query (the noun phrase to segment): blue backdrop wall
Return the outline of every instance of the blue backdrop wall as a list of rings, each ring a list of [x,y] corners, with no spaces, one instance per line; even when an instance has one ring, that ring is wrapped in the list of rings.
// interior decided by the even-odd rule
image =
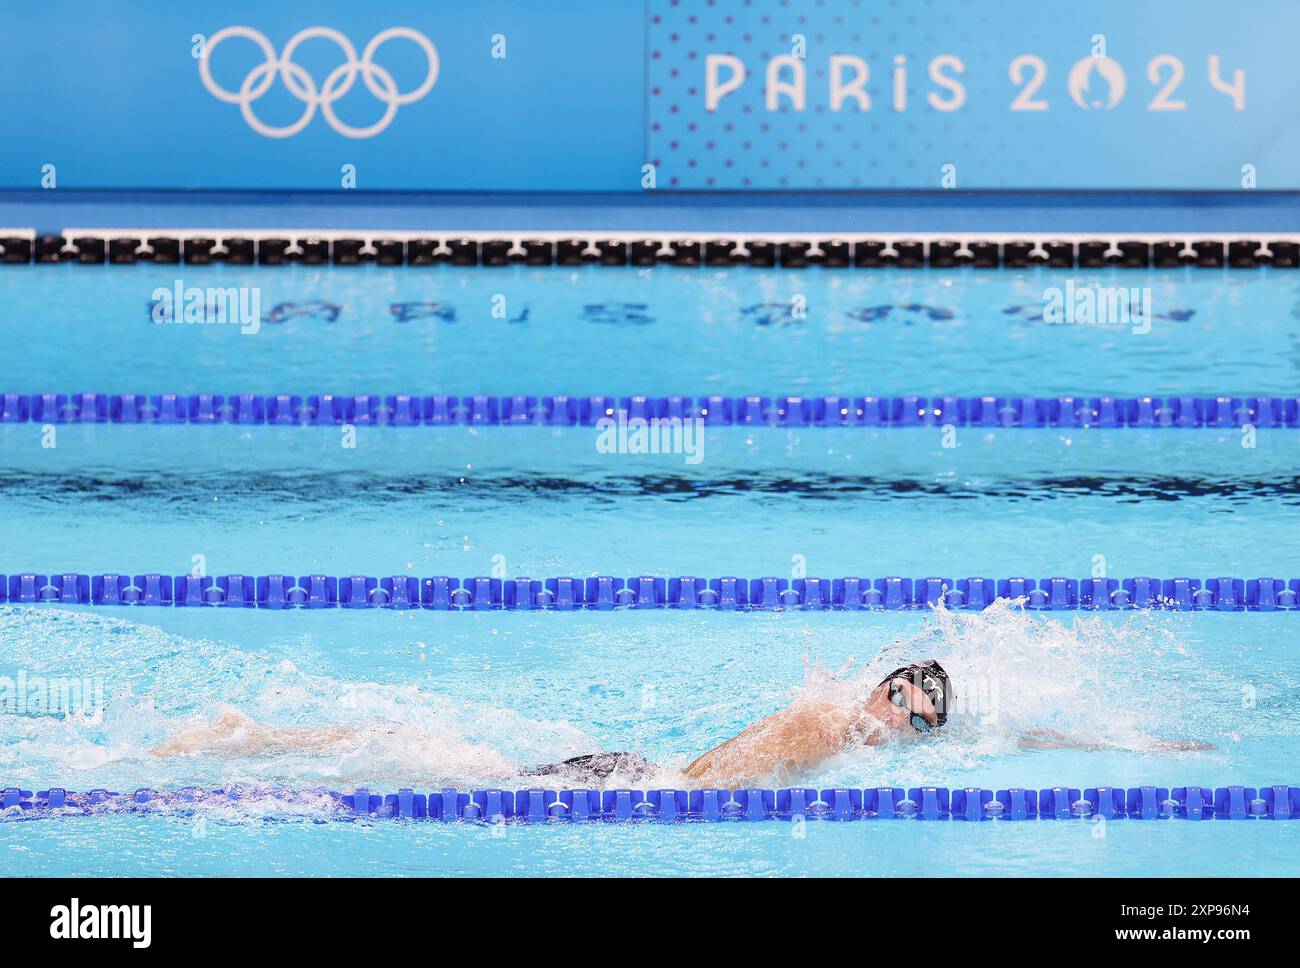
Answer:
[[[1290,107],[1300,95],[1299,3],[1283,0],[1227,5],[1209,0],[1002,0],[994,5],[951,0],[497,0],[461,4],[424,0],[194,3],[54,0],[13,12],[0,39],[5,149],[0,154],[0,187],[9,187],[578,192],[912,189],[1294,189],[1300,186],[1300,128]]]

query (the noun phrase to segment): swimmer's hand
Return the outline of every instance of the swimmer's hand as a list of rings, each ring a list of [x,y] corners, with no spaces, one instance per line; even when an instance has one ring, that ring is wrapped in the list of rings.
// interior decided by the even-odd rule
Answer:
[[[1020,739],[1018,744],[1021,749],[1053,750],[1095,750],[1110,748],[1098,742],[1073,738],[1051,729],[1034,729],[1026,732]],[[1166,740],[1153,737],[1148,737],[1156,750],[1167,752],[1179,752],[1211,750],[1215,748],[1212,744],[1195,741]]]
[[[1026,732],[1019,740],[1018,744],[1021,749],[1050,750],[1096,750],[1102,748],[1097,743],[1075,739],[1067,736],[1055,730],[1045,729],[1034,729]]]

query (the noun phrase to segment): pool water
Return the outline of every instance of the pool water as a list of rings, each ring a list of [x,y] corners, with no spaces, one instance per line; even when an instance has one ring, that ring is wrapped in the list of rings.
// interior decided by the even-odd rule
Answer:
[[[74,789],[243,785],[333,789],[522,786],[518,769],[598,749],[638,749],[661,769],[651,785],[689,786],[677,771],[701,752],[799,696],[835,695],[915,657],[938,656],[958,684],[958,711],[938,737],[846,751],[800,780],[810,786],[1262,785],[1298,781],[1300,661],[1292,612],[1044,614],[1001,605],[982,613],[268,611],[0,606],[0,674],[94,676],[105,683],[105,708],[87,719],[1,712],[0,784]],[[53,447],[39,424],[0,425],[0,571],[272,573],[506,575],[910,575],[1300,576],[1295,465],[1300,433],[1264,429],[1247,445],[1240,430],[962,430],[945,442],[940,429],[710,428],[699,465],[675,455],[600,454],[593,428],[360,428],[352,448],[333,427],[59,425]],[[1297,279],[1283,271],[848,271],[157,267],[10,267],[0,274],[0,326],[8,342],[41,327],[8,362],[3,391],[338,393],[743,393],[1286,394],[1295,390]],[[1295,874],[1300,823],[1201,823],[843,824],[487,826],[395,822],[323,823],[324,810],[280,808],[270,796],[188,814],[29,820],[0,815],[0,854],[7,870],[36,874],[1089,874]],[[354,726],[356,735],[323,753],[149,755],[151,746],[228,708],[274,724]],[[323,302],[338,307],[337,320],[292,314],[249,335],[235,327],[153,323],[149,294],[181,277],[188,286],[260,286],[263,308]],[[1151,330],[1045,324],[1021,307],[1041,305],[1043,289],[1083,280],[1152,289]],[[1055,729],[1098,748],[1030,751],[1018,741],[1030,729]],[[1214,748],[1175,752],[1168,741],[1198,741]],[[491,316],[495,295],[505,296],[507,318]],[[802,296],[807,318],[786,312]]]
[[[1243,271],[1167,270],[795,270],[578,267],[554,268],[156,266],[28,266],[0,272],[0,324],[32,337],[6,367],[5,392],[449,394],[861,394],[978,395],[1285,393],[1294,390],[1300,274],[1283,268]],[[153,321],[157,290],[175,291],[178,282],[188,289],[225,289],[257,290],[261,327]],[[1143,324],[1045,323],[1045,292],[1076,292],[1090,286],[1149,292],[1150,318]]]

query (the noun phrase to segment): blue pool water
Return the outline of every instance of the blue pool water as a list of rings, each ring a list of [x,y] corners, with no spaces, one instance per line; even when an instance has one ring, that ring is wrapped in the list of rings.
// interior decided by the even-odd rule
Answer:
[[[802,780],[812,786],[1294,783],[1300,750],[1300,661],[1294,613],[1046,615],[999,607],[985,613],[579,613],[289,612],[0,606],[0,674],[93,676],[105,682],[106,707],[88,721],[1,712],[0,785],[78,789],[282,784],[298,788],[518,786],[517,768],[599,749],[638,749],[662,768],[653,785],[689,786],[675,771],[699,753],[796,697],[825,695],[926,654],[942,659],[970,706],[933,739],[844,752]],[[1239,430],[961,430],[948,448],[938,428],[875,430],[717,428],[706,436],[704,457],[599,454],[593,428],[362,428],[352,449],[335,428],[60,426],[50,448],[39,424],[0,425],[0,571],[189,572],[200,555],[207,572],[468,575],[790,574],[1048,574],[1300,576],[1295,431],[1261,430],[1250,448]],[[31,336],[7,362],[1,389],[23,392],[715,393],[1294,393],[1297,281],[1284,272],[801,272],[577,269],[272,269],[58,266],[0,272],[0,332]],[[197,815],[0,821],[0,856],[8,870],[36,873],[632,874],[636,873],[1295,874],[1300,824],[1198,823],[875,824],[499,827],[405,823],[320,824],[321,812],[276,809],[265,799]],[[264,307],[321,300],[339,307],[337,322],[298,316],[243,336],[235,327],[154,325],[146,309],[152,290],[182,277],[188,285],[259,285]],[[272,724],[355,726],[358,735],[320,754],[150,756],[149,747],[230,707]],[[1042,289],[1084,279],[1151,288],[1157,318],[1149,333],[1044,324],[1005,310],[1041,301]],[[1044,727],[1091,740],[1098,750],[1022,750],[1018,737]],[[746,308],[807,297],[805,321]],[[391,306],[440,303],[433,316],[396,322]],[[1200,740],[1214,749],[1171,753],[1164,740]],[[499,293],[514,319],[493,319],[489,307]]]

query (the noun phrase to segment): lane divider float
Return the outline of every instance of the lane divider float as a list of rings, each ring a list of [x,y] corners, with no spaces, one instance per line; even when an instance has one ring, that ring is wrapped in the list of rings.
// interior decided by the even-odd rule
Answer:
[[[1256,787],[1140,786],[1126,788],[1103,786],[988,789],[939,787],[692,789],[459,790],[450,788],[424,793],[406,787],[385,795],[362,787],[349,792],[230,788],[207,791],[191,787],[168,793],[144,788],[125,795],[102,788],[80,793],[55,787],[37,792],[9,786],[0,795],[0,820],[107,814],[184,814],[201,809],[249,803],[302,809],[340,821],[376,818],[488,823],[599,822],[703,822],[791,820],[861,821],[882,820],[966,821],[1091,820],[1292,820],[1300,818],[1300,787],[1279,784]]]
[[[0,423],[29,423],[321,426],[596,426],[606,420],[701,420],[706,426],[837,427],[891,428],[937,426],[1028,428],[1300,428],[1300,396],[1059,396],[755,396],[650,396],[332,395],[37,393],[0,392]]]
[[[487,577],[412,576],[244,575],[205,576],[153,574],[21,573],[0,577],[0,604],[247,608],[272,609],[424,609],[438,611],[529,610],[714,609],[734,611],[819,610],[916,610],[943,606],[949,609],[982,610],[998,599],[1022,600],[1028,609],[1046,611],[1156,609],[1223,612],[1300,610],[1300,578],[1084,578],[907,578],[901,577],[783,578],[615,576],[498,579]]]

